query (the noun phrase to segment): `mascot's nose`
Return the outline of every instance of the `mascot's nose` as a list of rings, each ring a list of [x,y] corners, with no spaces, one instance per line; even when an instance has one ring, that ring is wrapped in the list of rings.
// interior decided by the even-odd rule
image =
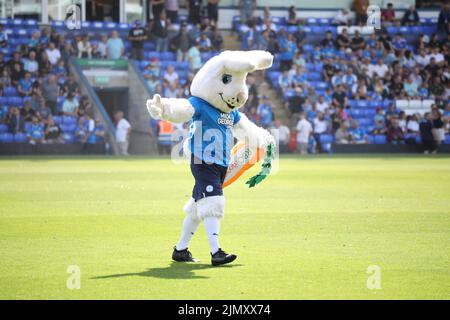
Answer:
[[[239,92],[236,97],[238,103],[244,102],[247,98],[247,96],[245,92]]]

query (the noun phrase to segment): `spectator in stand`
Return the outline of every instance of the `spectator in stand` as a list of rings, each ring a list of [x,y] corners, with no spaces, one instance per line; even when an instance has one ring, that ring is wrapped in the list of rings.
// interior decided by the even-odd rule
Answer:
[[[49,117],[44,129],[45,138],[45,142],[50,143],[59,143],[63,142],[62,137],[62,131],[60,127],[54,122],[53,117]]]
[[[69,92],[66,98],[63,103],[62,107],[62,111],[64,115],[72,116],[76,116],[78,110],[79,103],[75,96],[73,92]]]
[[[59,87],[57,83],[56,76],[52,75],[51,74],[43,84],[42,87],[42,94],[46,101],[48,106],[51,110],[52,114],[56,114],[57,99],[59,94]]]
[[[201,21],[202,4],[202,0],[189,0],[187,1],[188,13],[188,23],[193,24],[195,25],[200,23]]]
[[[354,119],[351,123],[351,127],[349,130],[350,140],[352,144],[367,144],[368,142],[368,138],[366,132],[361,128],[359,126],[358,122]]]
[[[200,47],[199,45],[200,52],[210,52],[212,49],[212,44],[210,39],[209,38],[207,33],[205,32],[203,32],[200,37],[199,42]]]
[[[297,132],[297,142],[298,150],[302,155],[307,154],[309,138],[313,132],[313,128],[310,122],[307,120],[304,111],[299,114],[300,119],[297,124],[296,128]]]
[[[327,31],[325,34],[325,38],[320,41],[320,44],[322,48],[334,48],[336,47],[336,43],[334,39],[333,40],[333,35],[331,31]]]
[[[417,98],[418,94],[418,87],[417,83],[413,81],[413,78],[410,74],[404,84],[404,88],[403,89],[406,94],[407,97],[411,99],[413,99]]]
[[[5,122],[6,125],[8,125],[8,131],[14,134],[23,132],[24,130],[25,124],[25,120],[21,113],[20,109],[18,107],[12,106],[14,107],[10,107],[9,112],[6,117]]]
[[[280,88],[282,95],[286,92],[286,90],[290,88],[291,84],[291,80],[289,76],[289,72],[288,69],[284,69],[278,78],[278,84]]]
[[[0,24],[0,47],[5,48],[8,46],[8,36],[6,32],[4,31],[3,26],[4,25]]]
[[[403,37],[401,33],[397,33],[393,41],[392,40],[392,45],[398,55],[399,51],[404,51],[407,47],[407,42],[405,38]]]
[[[125,156],[129,155],[128,150],[131,132],[131,126],[128,121],[124,118],[124,115],[122,111],[116,111],[114,115],[115,122],[117,123],[116,128],[116,141],[118,149],[118,154],[124,156]]]
[[[221,51],[223,46],[223,38],[217,27],[216,26],[212,28],[212,32],[210,36],[211,41],[212,45],[212,50],[217,51]]]
[[[278,40],[279,44],[279,49],[281,53],[280,60],[280,66],[281,70],[288,70],[291,68],[297,47],[295,39],[292,34],[287,34],[287,36],[284,28],[281,28],[280,31]]]
[[[35,49],[40,42],[40,32],[38,31],[34,31],[27,45],[28,45],[28,49]]]
[[[272,106],[268,97],[269,96],[263,96],[262,99],[262,103],[258,106],[257,110],[257,114],[259,119],[259,123],[262,127],[267,128],[268,128],[272,125],[274,118]]]
[[[335,136],[335,140],[337,144],[347,144],[351,141],[351,137],[348,130],[348,126],[347,122],[342,122],[337,130],[336,129]]]
[[[436,146],[439,147],[439,146],[445,139],[445,135],[444,124],[440,110],[437,107],[433,106],[432,109],[431,113],[431,117],[433,122],[433,127],[432,132]]]
[[[287,25],[294,26],[295,26],[298,24],[297,13],[296,7],[293,5],[288,8],[288,16],[286,21]]]
[[[177,85],[179,80],[179,76],[177,72],[175,70],[173,66],[174,65],[169,65],[163,77],[163,80],[169,85]]]
[[[337,36],[336,41],[336,45],[338,49],[342,49],[340,48],[346,49],[350,47],[352,43],[352,41],[349,36],[347,28],[343,28],[341,33]]]
[[[135,20],[133,28],[131,28],[128,35],[128,39],[130,40],[131,44],[131,58],[133,59],[140,60],[144,60],[144,43],[146,39],[147,41],[147,36],[145,30],[141,25],[141,21],[137,20]]]
[[[24,59],[24,71],[29,72],[32,76],[37,77],[38,75],[39,66],[37,61],[36,60],[36,52],[34,51],[30,51],[28,55],[28,59]]]
[[[320,140],[320,135],[325,134],[328,130],[328,123],[323,113],[321,112],[317,112],[317,116],[315,117],[313,121],[314,131],[314,138],[316,142],[317,150],[319,154],[322,150],[323,152],[322,147]]]
[[[400,127],[398,123],[398,122],[397,118],[393,118],[389,120],[389,123],[387,131],[387,140],[389,143],[396,144],[400,144],[404,143],[404,133]]]
[[[383,108],[379,107],[377,107],[376,110],[376,114],[374,118],[374,127],[371,133],[371,134],[378,135],[385,134],[386,132],[386,119],[385,117]]]
[[[46,104],[45,99],[41,98],[39,108],[38,108],[36,113],[40,120],[41,120],[45,125],[52,116],[52,114],[50,108],[48,108]]]
[[[365,25],[367,21],[367,10],[369,6],[369,0],[354,0],[353,3],[352,8],[355,12],[355,24],[361,26]]]
[[[177,61],[181,62],[182,61],[187,61],[188,59],[188,53],[189,49],[191,46],[191,40],[189,36],[186,23],[182,23],[180,28],[180,32],[178,34],[172,41],[172,49],[176,52],[177,56]]]
[[[168,19],[173,23],[179,22],[178,21],[178,13],[179,7],[178,0],[166,0],[165,3],[165,11]]]
[[[279,150],[280,153],[287,153],[289,152],[290,132],[289,128],[285,125],[283,124],[281,120],[275,120],[274,125],[274,127],[270,130],[271,134],[275,137],[275,140],[277,143]]]
[[[32,87],[33,83],[31,79],[31,75],[30,72],[25,72],[24,76],[23,78],[19,80],[19,84],[17,88],[17,92],[21,95],[19,96],[26,97],[31,96],[32,92]]]
[[[219,13],[218,7],[220,0],[208,0],[207,3],[207,15],[209,19],[213,22],[213,24],[217,26],[218,18],[218,11]]]
[[[431,114],[428,112],[424,114],[424,119],[420,124],[420,133],[423,146],[425,155],[426,154],[431,153],[436,153],[437,149],[432,130],[433,128],[433,122]]]
[[[50,61],[48,57],[48,55],[46,51],[45,51],[41,53],[39,61],[39,76],[44,77],[48,75],[52,72],[53,66]]]
[[[382,78],[384,78],[386,74],[389,70],[388,66],[384,63],[382,58],[378,58],[377,60],[377,64],[370,64],[368,71],[368,76],[372,78],[373,78],[375,74],[379,77]]]
[[[324,96],[323,95],[319,95],[318,100],[316,104],[316,107],[317,111],[321,112],[325,114],[327,114],[328,110],[329,106],[330,107],[328,102],[326,101]]]
[[[366,47],[366,43],[363,37],[361,36],[359,31],[357,30],[355,30],[355,34],[352,39],[351,42],[351,49],[354,51],[361,50],[365,48]]]
[[[387,7],[388,8],[382,9],[381,16],[381,21],[383,26],[385,27],[395,25],[396,23],[395,11],[392,3],[388,3],[387,6]]]
[[[27,126],[26,131],[27,137],[30,144],[43,143],[44,141],[44,126],[39,120],[37,116],[33,116],[32,119],[31,123]]]
[[[85,34],[85,36],[84,34],[78,43],[77,42],[78,58],[84,58],[91,59],[92,57],[92,47],[89,41],[87,34]]]
[[[94,47],[93,51],[93,55],[95,58],[104,59],[107,57],[107,46],[108,38],[106,35],[102,35],[101,40],[97,43],[96,47]]]
[[[253,19],[253,12],[257,5],[257,0],[239,0],[239,4],[238,5],[241,10],[241,23],[246,23],[251,20]]]
[[[348,105],[348,100],[345,92],[344,87],[342,84],[338,84],[335,91],[332,96],[332,104],[334,108],[346,108]]]
[[[420,22],[419,16],[417,11],[415,5],[411,5],[404,13],[401,23],[405,26],[415,26],[419,24]]]
[[[59,49],[55,46],[55,43],[51,42],[48,47],[45,51],[47,55],[48,59],[52,66],[57,64],[58,61],[61,57],[61,53]]]
[[[117,31],[113,30],[111,34],[111,38],[108,39],[106,44],[107,50],[107,55],[108,59],[112,59],[114,60],[122,58],[124,56],[125,50],[124,44]]]
[[[446,37],[450,32],[450,3],[447,1],[448,2],[444,3],[442,8],[439,14],[437,24],[438,30],[442,37]]]
[[[153,19],[157,19],[164,10],[165,6],[165,0],[152,0],[151,3],[152,7],[152,11]]]
[[[407,116],[406,127],[406,133],[414,135],[419,135],[420,133],[420,131],[418,119],[417,115],[414,114],[414,115]]]
[[[143,75],[146,80],[147,86],[151,94],[152,95],[153,95],[158,92],[160,92],[160,87],[159,89],[160,83],[159,78],[155,76],[155,74],[151,72],[147,72],[147,69],[150,65],[149,64],[146,68],[146,70],[143,71]]]
[[[153,36],[156,40],[156,51],[163,52],[168,50],[168,21],[166,20],[166,16],[164,12],[161,12],[161,13],[158,18],[155,19],[153,23],[152,31],[151,32]]]
[[[350,12],[346,8],[342,8],[344,9],[339,10],[334,18],[333,17],[332,24],[334,25],[341,26],[346,25],[350,25],[350,20],[351,20],[350,16]]]

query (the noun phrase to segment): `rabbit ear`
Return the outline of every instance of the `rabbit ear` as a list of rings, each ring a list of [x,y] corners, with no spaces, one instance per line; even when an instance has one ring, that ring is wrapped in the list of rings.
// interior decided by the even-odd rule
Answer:
[[[273,56],[269,52],[265,51],[257,50],[251,51],[226,51],[222,52],[219,56],[222,60],[224,67],[229,70],[235,72],[252,72],[258,70],[266,69],[272,66]]]

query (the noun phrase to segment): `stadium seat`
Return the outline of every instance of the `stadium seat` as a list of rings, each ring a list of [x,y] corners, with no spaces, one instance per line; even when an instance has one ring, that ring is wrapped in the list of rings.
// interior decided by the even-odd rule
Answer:
[[[28,142],[27,136],[23,133],[16,133],[14,136],[14,142],[17,143],[24,143]]]
[[[387,139],[385,135],[375,135],[373,136],[374,138],[374,144],[385,144],[387,143]]]
[[[12,143],[14,141],[13,136],[13,134],[9,133],[3,133],[1,134],[0,135],[0,142],[7,143]]]
[[[449,134],[445,136],[444,144],[450,144],[450,135]]]
[[[0,124],[0,134],[5,133],[8,131],[8,126],[3,124]]]

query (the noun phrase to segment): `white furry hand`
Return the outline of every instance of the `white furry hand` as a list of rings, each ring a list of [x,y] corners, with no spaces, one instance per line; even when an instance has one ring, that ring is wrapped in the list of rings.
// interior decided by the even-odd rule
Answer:
[[[161,100],[161,98],[159,94],[155,94],[153,98],[154,99],[148,99],[146,102],[146,106],[149,113],[152,118],[157,119],[161,119],[163,111],[163,104]]]
[[[261,133],[260,145],[265,148],[266,147],[271,144],[275,145],[275,140],[274,138],[268,130],[264,129],[261,130],[262,135]]]

